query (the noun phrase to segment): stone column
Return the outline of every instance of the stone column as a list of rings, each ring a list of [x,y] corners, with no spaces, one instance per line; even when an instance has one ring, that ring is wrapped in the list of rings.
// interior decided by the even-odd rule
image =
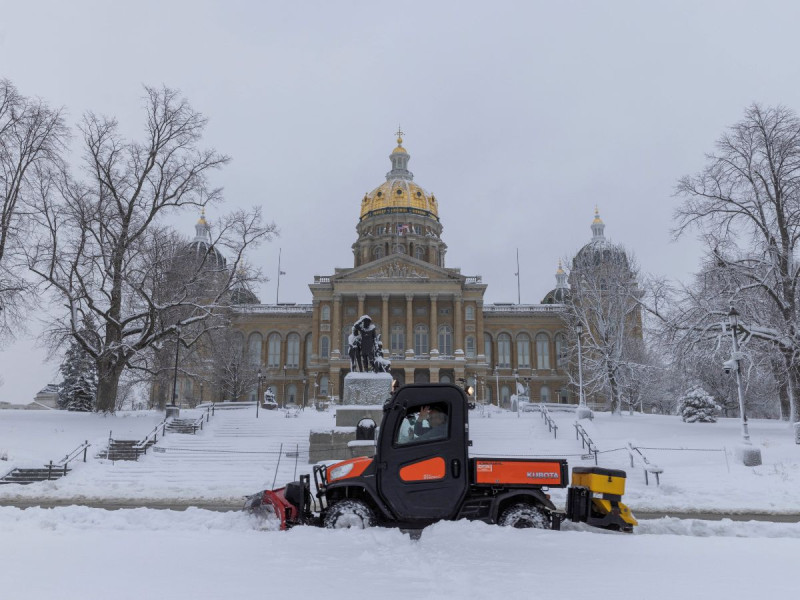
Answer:
[[[382,294],[381,318],[382,338],[385,353],[388,355],[390,352],[390,331],[389,308],[389,302],[390,294]]]
[[[318,298],[313,298],[312,301],[312,346],[310,359],[310,364],[314,364],[317,363],[319,354],[320,324],[320,302]]]
[[[413,317],[413,294],[406,294],[406,349],[414,349]]]
[[[405,379],[405,383],[408,384],[414,383],[414,369],[413,367],[409,368],[407,367],[405,368],[404,369]]]
[[[358,297],[358,304],[357,319],[358,319],[365,314],[365,294],[358,294],[357,299]]]
[[[434,348],[439,352],[438,343],[438,308],[437,304],[438,294],[430,294],[430,350],[433,355]],[[437,383],[438,381],[438,370],[437,372]]]
[[[438,383],[439,381],[439,373],[440,369],[437,367],[431,367],[429,368],[430,376],[430,383]]]
[[[483,308],[483,304],[482,299],[476,302],[475,314],[476,312],[476,356],[480,355],[484,355],[484,331]]]
[[[454,350],[464,350],[464,344],[463,305],[463,300],[461,295],[456,295],[454,299],[454,307],[455,317],[454,322],[455,336],[454,343],[455,347]]]
[[[331,358],[339,358],[341,353],[341,311],[342,299],[341,294],[335,294],[333,298],[333,310],[331,338],[331,345],[330,349],[331,353]]]

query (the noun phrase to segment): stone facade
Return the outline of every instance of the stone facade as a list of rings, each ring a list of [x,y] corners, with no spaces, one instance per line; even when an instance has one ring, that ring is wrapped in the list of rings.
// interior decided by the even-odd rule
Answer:
[[[363,198],[356,230],[358,238],[353,245],[354,267],[335,269],[333,274],[316,276],[310,285],[311,303],[299,305],[242,304],[232,306],[234,326],[243,336],[243,346],[249,363],[259,365],[279,404],[309,404],[315,400],[341,399],[344,377],[350,370],[346,344],[351,325],[362,315],[369,313],[382,336],[384,355],[391,360],[393,377],[401,384],[415,382],[460,382],[477,388],[477,401],[508,405],[517,383],[529,387],[531,399],[553,402],[576,402],[575,391],[568,388],[564,367],[563,305],[554,302],[552,291],[544,305],[484,304],[486,286],[480,276],[462,276],[460,269],[445,267],[445,249],[436,198],[415,183],[407,166],[409,157],[400,138],[390,157],[392,166],[384,182]],[[255,390],[246,399],[256,399]]]

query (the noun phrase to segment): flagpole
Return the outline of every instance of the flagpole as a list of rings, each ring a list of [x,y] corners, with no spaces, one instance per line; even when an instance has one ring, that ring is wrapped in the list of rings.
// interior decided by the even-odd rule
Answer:
[[[518,284],[518,305],[521,304],[520,281],[519,255],[519,252],[517,247],[516,251],[516,255],[517,271],[515,274],[517,276]]]
[[[279,304],[279,289],[280,285],[281,267],[281,254],[282,250],[280,247],[279,249],[278,272],[276,288],[276,305]]]

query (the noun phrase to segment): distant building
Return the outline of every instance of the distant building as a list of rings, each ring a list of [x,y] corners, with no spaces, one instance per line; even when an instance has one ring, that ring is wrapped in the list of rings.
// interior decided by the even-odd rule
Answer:
[[[577,403],[577,390],[569,385],[563,303],[568,296],[567,276],[559,263],[555,286],[539,304],[484,303],[486,288],[480,275],[464,276],[460,269],[445,266],[447,246],[443,240],[437,198],[415,182],[408,168],[409,156],[398,131],[397,147],[390,154],[391,167],[385,181],[361,198],[353,252],[353,268],[336,268],[332,274],[315,276],[310,286],[310,304],[263,304],[251,291],[234,289],[231,296],[232,344],[251,376],[261,372],[261,394],[270,389],[279,404],[307,404],[316,399],[341,398],[344,377],[350,370],[347,339],[353,323],[361,316],[369,313],[381,336],[385,356],[391,360],[391,375],[401,384],[416,382],[464,383],[477,388],[477,401],[509,406],[519,382],[529,389],[531,401]],[[196,401],[256,400],[259,386],[254,384],[238,398],[226,397],[209,373],[203,379],[178,376],[177,389],[178,401],[190,396]],[[151,391],[171,398],[173,386],[171,379]]]
[[[49,384],[37,393],[34,399],[35,402],[47,408],[58,408],[58,384]]]

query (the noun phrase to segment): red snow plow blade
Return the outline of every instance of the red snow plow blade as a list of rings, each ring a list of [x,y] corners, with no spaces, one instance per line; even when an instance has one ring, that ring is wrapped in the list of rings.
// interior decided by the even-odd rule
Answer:
[[[301,480],[290,483],[283,487],[272,490],[264,490],[247,498],[244,507],[246,511],[261,513],[266,516],[273,512],[280,522],[280,530],[285,530],[295,525],[307,523],[313,519],[310,507],[311,502],[308,476],[301,476]]]

